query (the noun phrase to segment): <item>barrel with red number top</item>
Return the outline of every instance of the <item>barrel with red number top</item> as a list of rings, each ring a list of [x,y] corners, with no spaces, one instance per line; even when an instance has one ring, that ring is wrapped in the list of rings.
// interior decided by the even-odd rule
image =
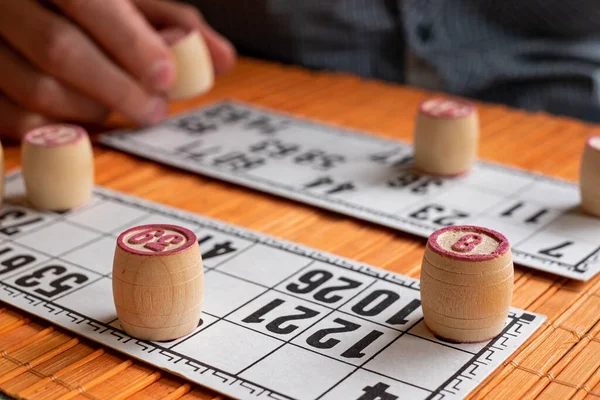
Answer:
[[[499,334],[505,326],[512,300],[514,272],[511,249],[508,241],[505,236],[493,230],[476,226],[452,226],[436,231],[429,237],[422,262],[421,275],[421,298],[425,324],[436,336],[455,342],[478,342],[488,340]]]
[[[414,132],[414,149],[415,167],[423,172],[440,176],[454,176],[464,174],[470,170],[477,157],[479,144],[479,122],[477,110],[474,105],[467,101],[441,98],[432,98],[421,103],[416,120]]]
[[[91,197],[94,181],[94,164],[92,147],[87,132],[79,126],[64,124],[42,126],[30,131],[24,136],[22,144],[22,171],[27,197],[32,206],[40,209],[58,211],[64,211],[85,205]]]
[[[118,317],[122,327],[130,336],[145,340],[172,340],[189,334],[198,326],[202,310],[204,282],[203,264],[199,246],[196,236],[192,231],[179,226],[161,224],[138,226],[125,231],[118,237],[114,257],[112,279],[114,301]]]

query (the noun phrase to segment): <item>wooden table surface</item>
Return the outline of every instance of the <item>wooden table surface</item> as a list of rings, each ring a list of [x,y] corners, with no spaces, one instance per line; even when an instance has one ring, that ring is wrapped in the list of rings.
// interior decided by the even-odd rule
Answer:
[[[280,198],[176,170],[101,147],[95,146],[96,183],[122,192],[218,219],[417,278],[425,241],[419,238]],[[600,275],[585,284],[516,266],[513,306],[548,315],[548,321],[533,337],[471,394],[470,398],[503,399],[523,398],[582,399],[600,399]],[[35,399],[68,398],[109,399],[131,398],[214,399],[217,394],[51,325],[6,305],[0,315],[0,389],[9,395]],[[236,99],[329,123],[370,132],[375,135],[412,141],[412,131],[417,104],[433,93],[338,74],[318,73],[242,58],[233,72],[218,79],[215,88],[207,96],[171,106],[174,113],[224,98]],[[585,139],[598,127],[571,119],[559,118],[542,113],[531,114],[502,106],[478,104],[481,122],[480,158],[576,181]],[[6,169],[18,167],[20,158],[18,146],[5,146]]]

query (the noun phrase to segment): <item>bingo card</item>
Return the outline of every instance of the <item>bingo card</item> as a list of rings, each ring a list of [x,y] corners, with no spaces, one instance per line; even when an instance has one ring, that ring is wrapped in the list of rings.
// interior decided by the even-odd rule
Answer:
[[[502,333],[488,342],[477,344],[452,344],[434,338],[423,324],[419,296],[419,281],[217,221],[197,216],[101,188],[95,188],[92,202],[83,208],[65,213],[37,212],[25,206],[21,174],[7,176],[7,202],[0,211],[0,299],[79,334],[232,397],[246,399],[460,399],[469,393],[536,331],[545,320],[544,316],[513,308]],[[170,223],[190,229],[197,235],[204,261],[205,289],[202,318],[196,330],[186,337],[166,342],[153,342],[134,339],[120,329],[112,297],[111,272],[117,235],[128,227],[153,223]]]
[[[600,271],[600,219],[586,216],[578,211],[579,191],[577,184],[487,162],[478,162],[468,175],[451,179],[444,179],[417,173],[412,167],[412,146],[402,142],[372,136],[308,121],[233,101],[223,101],[174,117],[159,125],[147,129],[109,133],[100,139],[106,145],[173,166],[310,204],[424,237],[445,226],[470,224],[479,225],[499,231],[507,237],[512,246],[515,263],[578,280],[588,280]]]

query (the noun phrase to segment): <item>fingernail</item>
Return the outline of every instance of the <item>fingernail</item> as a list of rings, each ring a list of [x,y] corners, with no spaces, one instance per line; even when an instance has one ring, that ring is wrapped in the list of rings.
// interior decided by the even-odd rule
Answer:
[[[166,60],[161,60],[154,63],[151,69],[149,83],[152,88],[157,91],[164,91],[170,88],[173,73],[173,68],[170,62]]]
[[[154,97],[149,101],[148,113],[144,117],[143,124],[150,125],[156,124],[161,121],[166,117],[168,108],[167,104],[165,100],[159,97]]]

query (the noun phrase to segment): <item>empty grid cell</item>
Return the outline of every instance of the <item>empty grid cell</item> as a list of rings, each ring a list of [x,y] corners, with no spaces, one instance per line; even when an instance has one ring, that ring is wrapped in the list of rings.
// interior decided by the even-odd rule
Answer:
[[[513,172],[500,166],[489,164],[476,164],[470,173],[459,179],[461,183],[481,188],[487,191],[507,195],[517,193],[532,185],[535,181],[534,177],[529,175],[524,174],[518,171]]]
[[[351,366],[309,351],[290,345],[285,345],[261,360],[240,374],[240,377],[281,392],[293,398],[311,400],[317,398],[355,369]]]
[[[94,271],[104,275],[110,274],[112,270],[114,256],[116,244],[115,238],[105,236],[83,246],[68,252],[61,256],[61,258],[72,263]]]
[[[92,208],[71,215],[65,218],[68,220],[104,233],[114,233],[119,234],[123,230],[128,229],[133,222],[137,225],[137,221],[148,212],[131,206],[108,201],[100,204]]]
[[[552,208],[567,211],[578,207],[580,202],[580,195],[576,186],[572,184],[541,179],[527,189],[519,193],[517,199],[520,200],[537,202]]]
[[[459,210],[463,210],[471,216],[477,215],[491,208],[497,207],[503,201],[504,196],[493,192],[489,192],[481,189],[464,185],[462,186],[456,186],[433,198],[430,201],[448,208],[455,208]]]
[[[183,146],[191,141],[190,137],[186,132],[172,129],[169,129],[162,125],[158,125],[141,132],[139,132],[134,135],[128,135],[128,140],[136,142],[146,146],[150,146],[161,152],[175,152],[179,147]]]
[[[486,341],[477,343],[451,343],[445,340],[441,340],[434,335],[427,327],[423,320],[421,321],[409,330],[410,335],[417,336],[426,340],[430,341],[459,350],[469,353],[474,355],[484,348],[490,341]],[[506,325],[511,318],[507,318]]]
[[[266,291],[267,289],[258,285],[233,277],[218,272],[214,270],[208,270],[205,275],[203,311],[218,317],[223,317]]]
[[[429,390],[434,390],[441,385],[474,356],[459,350],[428,341],[409,335],[403,335],[388,347],[385,352],[379,353],[362,368]],[[422,356],[427,353],[427,357]]]
[[[55,303],[76,312],[102,323],[108,323],[117,318],[116,310],[113,302],[112,285],[112,281],[107,278],[102,278],[79,290],[73,292],[55,301]],[[99,301],[101,299],[104,301]]]
[[[217,267],[219,271],[225,272],[241,278],[247,279],[262,285],[271,287],[292,275],[310,263],[311,259],[290,252],[269,247],[270,246],[257,245],[243,252],[243,256],[236,257],[232,258]]]
[[[16,240],[17,242],[56,257],[66,252],[70,251],[99,237],[100,234],[91,231],[82,227],[76,226],[63,221],[57,221],[51,225],[42,227],[36,230],[26,234]]]
[[[540,230],[539,234],[543,236],[546,234],[563,236],[567,231],[569,237],[581,241],[592,244],[599,243],[600,222],[600,218],[592,218],[588,215],[583,214],[577,211],[573,211],[561,215],[549,224]]]
[[[136,225],[164,224],[180,226],[191,230],[195,232],[198,228],[198,225],[178,218],[158,213],[149,214],[135,222]]]
[[[173,350],[182,354],[200,354],[202,362],[231,374],[237,374],[280,346],[282,342],[265,335],[249,330],[226,321],[220,320],[188,339],[174,346]]]

